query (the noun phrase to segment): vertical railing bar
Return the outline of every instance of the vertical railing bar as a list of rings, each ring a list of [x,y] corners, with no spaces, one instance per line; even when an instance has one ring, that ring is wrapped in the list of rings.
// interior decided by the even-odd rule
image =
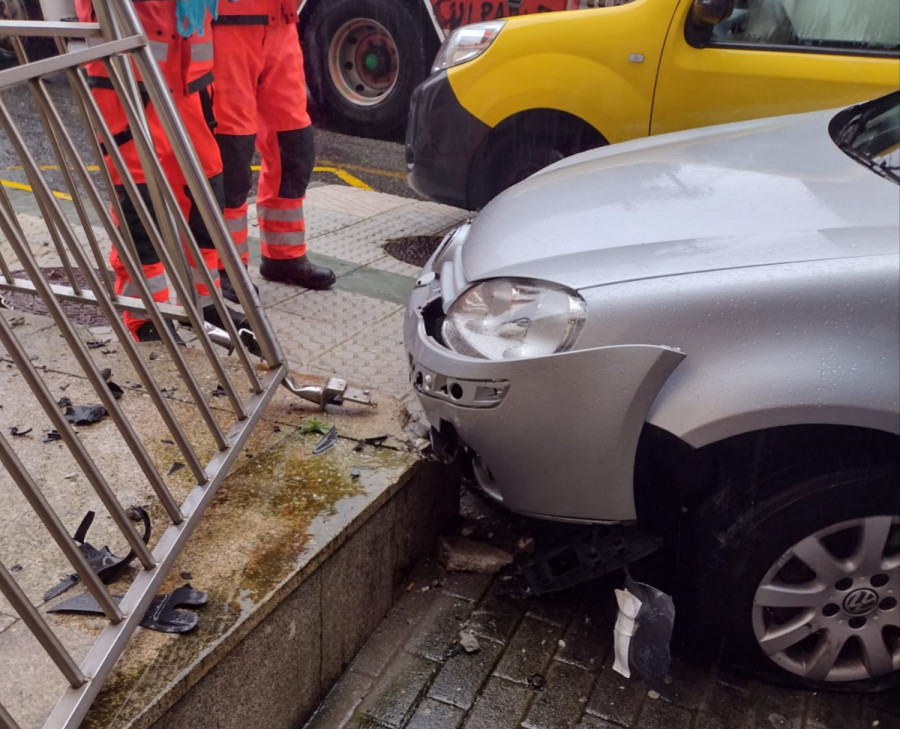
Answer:
[[[227,446],[224,436],[211,410],[203,398],[201,390],[180,355],[170,331],[150,293],[141,270],[134,260],[134,243],[126,226],[121,229],[114,226],[104,211],[96,189],[90,184],[88,191],[126,270],[133,285],[137,288],[146,310],[163,337],[163,341],[191,395],[193,400],[219,449]],[[79,106],[87,116],[89,133],[110,191],[110,198],[120,220],[124,218],[119,201],[93,135],[93,129],[100,135],[130,199],[134,202],[135,208],[158,254],[163,259],[163,250],[159,232],[142,199],[106,124],[96,107],[85,81],[76,71],[69,71],[69,79],[81,102]],[[193,310],[189,315],[195,317],[194,324],[203,327]],[[207,358],[216,357],[211,351],[206,350]],[[125,245],[122,240],[122,233],[126,236],[129,244]],[[180,279],[175,279],[176,291],[184,291],[176,286]],[[213,363],[214,369],[219,362],[216,358]]]
[[[138,354],[132,337],[125,327],[112,302],[103,297],[97,297],[96,302],[105,313],[121,344],[125,347],[125,351],[168,428],[175,439],[193,474],[199,482],[206,483],[207,477],[204,468],[179,425],[168,403],[156,385],[145,362]],[[64,135],[64,140],[79,163],[75,167],[90,199],[101,217],[106,218],[99,195],[82,162],[74,150],[71,139],[68,135]],[[72,255],[82,270],[91,287],[95,290],[99,290],[98,282],[72,232],[66,229],[68,243]],[[56,116],[55,121],[61,125],[61,120]],[[40,93],[46,96],[46,91],[41,88]],[[60,149],[60,155],[65,151]]]
[[[72,169],[83,173],[81,183],[90,179],[80,156],[41,80],[34,80],[29,82],[32,94],[36,102],[59,164],[60,170],[71,193],[72,202],[86,237],[88,245],[94,256],[97,270],[101,272],[103,284],[108,292],[114,292],[113,283],[109,276],[107,267],[102,259],[102,253],[76,183]],[[73,283],[72,288],[81,293]],[[84,269],[84,264],[79,264]]]
[[[21,248],[22,264],[40,294],[50,314],[63,334],[72,351],[142,470],[172,520],[177,523],[182,517],[179,507],[168,491],[160,475],[155,468],[130,422],[124,416],[116,401],[82,342],[75,332],[48,285],[41,275],[33,256],[24,241],[18,240],[17,244]],[[9,117],[5,108],[0,105],[0,120],[17,152],[34,189],[36,198],[46,217],[51,217],[55,208],[58,217],[62,217],[56,202],[36,166],[13,122]],[[5,219],[4,224],[8,227],[7,236],[11,241],[17,238],[15,228]]]
[[[7,263],[4,257],[0,253],[0,273],[2,273],[3,278],[7,284],[12,284],[13,279],[12,272]],[[2,200],[9,201],[5,193],[5,188],[0,184],[0,192],[3,192]],[[0,99],[0,104],[2,104],[2,99]]]
[[[115,399],[59,305],[37,268],[28,248],[22,248],[23,266],[35,287],[104,406],[116,424],[120,433],[160,499],[171,519],[176,523],[183,518],[180,509],[153,466],[139,439],[128,421],[124,417]],[[118,508],[122,524],[128,525],[126,535],[135,548],[136,553],[143,556],[142,562],[148,570],[154,566],[144,544],[130,524],[99,472],[58,408],[42,379],[33,370],[33,365],[11,332],[7,332],[8,325],[4,320],[0,329],[5,336],[10,354],[15,352],[19,360],[18,368],[28,375],[33,392],[41,392],[44,397],[43,407],[83,468],[88,469],[95,475],[92,481],[97,492],[107,492]],[[0,216],[0,227],[10,240],[15,239],[17,231],[11,227],[10,223],[5,214]]]
[[[231,405],[239,420],[246,417],[243,406],[217,356],[213,344],[203,335],[203,321],[197,309],[192,288],[187,290],[185,283],[186,277],[173,275],[171,281],[178,299],[188,316],[211,365],[215,369]],[[157,210],[157,220],[168,224],[171,209],[177,211],[177,219],[183,222],[183,217],[170,188],[164,183],[165,177],[151,144],[140,134],[134,133],[133,137],[155,206],[164,204],[155,198],[154,191],[161,194],[170,207]],[[131,126],[140,128],[142,115],[127,95],[121,79],[112,67],[107,64],[111,82],[119,95],[124,110]],[[236,342],[235,347],[246,363],[245,372],[252,387],[258,388],[255,372],[250,365],[229,317],[224,317],[226,326],[231,326],[230,337]],[[193,241],[193,236],[186,224],[181,229],[185,241]],[[173,265],[162,247],[156,247],[161,260],[169,260],[169,270]],[[219,442],[220,449],[228,446],[223,440]],[[145,87],[149,93],[152,85],[145,81]],[[164,98],[171,104],[168,89]],[[151,179],[155,182],[155,187],[150,185]],[[196,253],[196,260],[203,259]],[[198,267],[205,270],[205,265]],[[191,377],[189,371],[186,376]]]
[[[8,443],[4,436],[0,435],[0,460],[59,547],[103,610],[110,622],[117,623],[123,619],[122,612],[90,565],[41,491]]]
[[[9,602],[41,645],[63,674],[74,690],[85,684],[86,680],[85,676],[66,650],[57,637],[49,627],[2,563],[0,561],[0,591]]]
[[[170,140],[196,204],[222,258],[226,260],[235,274],[239,264],[236,251],[220,210],[209,188],[208,183],[195,155],[191,154],[192,145],[168,92],[162,93],[167,87],[148,47],[143,47],[132,54],[144,80],[152,78],[153,82],[146,85],[161,121]],[[279,343],[260,306],[255,303],[247,314],[258,340],[265,359],[270,367],[284,363],[284,356]],[[114,7],[129,33],[140,29],[140,23],[133,5],[126,3],[113,3]],[[252,365],[240,349],[246,368],[252,371]],[[236,333],[229,330],[231,337]]]
[[[160,570],[139,573],[119,604],[127,618],[117,625],[107,625],[82,662],[82,670],[93,679],[78,689],[70,689],[62,696],[46,721],[45,726],[75,729],[83,719],[112,670],[149,603],[175,562],[202,515],[215,497],[221,484],[252,432],[253,428],[281,383],[289,374],[286,365],[263,373],[263,392],[252,398],[248,409],[251,413],[247,420],[236,423],[228,433],[235,446],[212,457],[209,467],[211,480],[207,487],[195,487],[184,501],[185,521],[181,524],[168,527],[153,550],[159,560]]]
[[[156,565],[147,547],[132,525],[124,510],[70,424],[59,410],[51,394],[27,354],[13,334],[5,318],[0,317],[0,339],[17,368],[48,417],[76,460],[137,556],[146,569],[153,569]]]

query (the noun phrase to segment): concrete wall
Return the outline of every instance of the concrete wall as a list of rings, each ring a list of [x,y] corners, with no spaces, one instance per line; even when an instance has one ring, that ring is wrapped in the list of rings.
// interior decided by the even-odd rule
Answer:
[[[311,714],[400,594],[414,561],[432,547],[435,538],[458,514],[458,472],[431,462],[419,462],[411,471],[408,481],[281,603],[155,723],[152,729],[281,729],[298,729]]]

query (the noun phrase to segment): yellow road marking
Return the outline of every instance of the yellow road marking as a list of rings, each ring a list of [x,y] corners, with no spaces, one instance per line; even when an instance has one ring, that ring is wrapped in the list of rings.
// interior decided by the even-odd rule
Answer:
[[[370,191],[374,189],[342,168],[330,166],[317,166],[312,170],[316,172],[333,174],[346,184],[361,189]],[[32,186],[7,180],[0,179],[0,184],[8,188],[32,192]],[[68,200],[72,199],[68,193],[54,191],[53,195],[59,199]],[[58,166],[50,165],[44,165],[39,168],[45,171],[59,170]],[[11,171],[18,171],[24,169],[20,166],[12,166],[5,169]],[[88,171],[98,171],[99,167],[95,165],[87,166]],[[260,165],[253,165],[251,169],[258,172],[260,169]],[[394,176],[394,173],[385,173],[386,176]],[[356,168],[365,172],[367,168]],[[371,170],[376,175],[377,171]]]
[[[0,184],[4,187],[31,192],[33,191],[31,186],[7,180],[0,180]],[[53,191],[52,193],[54,197],[64,200],[70,200],[72,199],[70,195],[66,193],[57,191]]]

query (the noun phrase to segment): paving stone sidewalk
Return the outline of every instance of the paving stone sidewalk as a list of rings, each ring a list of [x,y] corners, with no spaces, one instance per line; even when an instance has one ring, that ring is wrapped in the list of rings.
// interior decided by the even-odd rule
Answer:
[[[612,632],[616,610],[613,588],[621,586],[621,574],[615,574],[556,593],[527,598],[514,588],[510,573],[494,576],[447,572],[433,554],[416,567],[405,592],[303,729],[682,729],[900,729],[900,699],[887,693],[868,696],[797,691],[773,687],[721,668],[703,664],[687,646],[673,645],[671,701],[661,697],[635,678],[627,679],[613,670]],[[480,649],[467,654],[458,643],[461,629],[473,630]]]

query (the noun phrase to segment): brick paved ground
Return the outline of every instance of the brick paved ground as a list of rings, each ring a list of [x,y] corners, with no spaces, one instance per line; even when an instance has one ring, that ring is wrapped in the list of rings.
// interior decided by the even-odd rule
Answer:
[[[627,679],[613,671],[612,630],[616,612],[613,589],[622,581],[617,574],[553,594],[523,599],[508,575],[492,576],[447,572],[432,556],[417,567],[403,595],[304,729],[626,729],[900,729],[900,700],[890,695],[863,696],[814,693],[775,688],[698,661],[687,646],[673,646],[672,701],[658,697],[638,679]],[[459,630],[473,629],[481,649],[468,654],[459,647]]]

